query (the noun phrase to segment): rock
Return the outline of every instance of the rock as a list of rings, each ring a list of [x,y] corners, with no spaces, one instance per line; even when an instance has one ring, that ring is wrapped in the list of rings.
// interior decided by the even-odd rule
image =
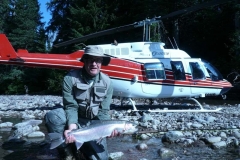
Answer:
[[[175,152],[170,149],[163,147],[161,149],[160,148],[158,152],[162,160],[163,159],[171,159],[175,156]]]
[[[142,122],[152,121],[153,119],[153,117],[149,114],[143,113],[143,115],[141,119]]]
[[[13,124],[12,122],[5,122],[0,124],[0,128],[10,128],[14,125]]]
[[[189,145],[193,143],[194,141],[191,139],[185,139],[184,142],[185,145]]]
[[[206,121],[210,123],[214,122],[216,119],[215,117],[211,116],[210,116],[206,118]]]
[[[43,122],[40,120],[30,120],[28,121],[16,124],[14,127],[15,128],[17,128],[8,139],[10,140],[11,139],[18,139],[24,137],[22,136],[26,136],[31,133],[35,131],[39,130],[39,127],[35,125]]]
[[[163,143],[164,142],[168,142],[172,143],[181,138],[184,136],[182,132],[178,131],[170,131],[166,133],[165,133],[163,137],[162,138]]]
[[[240,137],[240,133],[237,131],[233,131],[232,135],[237,138],[239,139]]]
[[[27,135],[28,138],[34,138],[45,137],[45,134],[43,132],[39,131],[34,131],[36,132],[33,132]]]
[[[193,123],[192,126],[194,128],[200,128],[204,125],[197,123]]]
[[[222,138],[227,138],[227,134],[225,132],[221,132],[219,136]]]
[[[144,150],[148,149],[148,148],[147,144],[143,143],[139,144],[135,147],[139,150]]]
[[[212,143],[210,144],[216,143],[221,141],[221,137],[211,137],[206,139],[208,143]]]
[[[225,141],[219,141],[221,142],[217,142],[212,144],[213,148],[218,149],[224,147],[228,146],[227,145]]]
[[[193,136],[192,135],[192,133],[188,132],[186,132],[185,131],[184,136],[189,137]]]
[[[121,157],[125,154],[122,152],[113,152],[115,153],[110,153],[109,156],[109,160],[121,160]]]
[[[150,134],[141,134],[140,139],[144,140],[149,139],[152,137]]]
[[[12,127],[17,129],[23,127],[27,125],[31,125],[34,126],[38,125],[42,123],[42,120],[37,120],[31,119],[33,120],[30,120],[23,122],[15,124],[15,125]]]

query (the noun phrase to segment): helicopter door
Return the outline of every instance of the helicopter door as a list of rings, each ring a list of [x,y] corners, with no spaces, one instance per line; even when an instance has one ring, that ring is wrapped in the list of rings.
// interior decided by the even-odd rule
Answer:
[[[189,95],[191,92],[191,90],[189,86],[189,82],[187,81],[186,80],[186,74],[185,68],[187,67],[183,67],[187,64],[183,63],[185,61],[179,61],[179,59],[172,59],[170,62],[172,71],[173,79],[174,86],[173,87],[172,96],[180,97],[185,95]]]
[[[203,86],[205,86],[207,82],[206,79],[206,75],[208,75],[204,66],[198,59],[194,60],[189,60],[189,71],[187,71],[191,74],[191,78],[189,77],[190,78],[191,90],[192,94],[197,94],[195,95],[196,97],[200,96],[204,96],[206,91],[206,88]]]
[[[183,61],[172,61],[170,62],[171,64],[173,74],[174,80],[186,80],[186,78],[184,68],[182,62]]]

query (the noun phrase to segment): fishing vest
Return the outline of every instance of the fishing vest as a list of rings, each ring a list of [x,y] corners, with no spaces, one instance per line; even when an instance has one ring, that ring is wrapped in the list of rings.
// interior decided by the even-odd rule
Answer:
[[[96,80],[94,80],[93,84],[87,84],[87,83],[82,75],[82,69],[78,70],[73,70],[69,73],[72,77],[73,91],[74,97],[77,102],[79,107],[78,109],[78,113],[79,117],[82,117],[92,119],[96,116],[98,115],[99,107],[101,103],[106,97],[108,88],[109,88],[111,81],[109,77],[101,72],[99,74]]]

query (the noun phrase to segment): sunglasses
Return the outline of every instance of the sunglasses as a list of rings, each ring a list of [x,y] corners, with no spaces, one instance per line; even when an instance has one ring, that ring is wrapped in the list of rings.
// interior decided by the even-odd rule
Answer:
[[[86,61],[88,63],[93,63],[94,62],[98,64],[102,63],[103,59],[101,58],[87,58]]]

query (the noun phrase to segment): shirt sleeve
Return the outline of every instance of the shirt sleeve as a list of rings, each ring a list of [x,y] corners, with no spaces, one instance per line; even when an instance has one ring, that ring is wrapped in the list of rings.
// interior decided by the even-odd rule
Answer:
[[[63,95],[63,103],[66,114],[67,124],[77,124],[78,122],[78,105],[75,99],[74,98],[73,89],[72,78],[69,73],[64,77],[63,84],[63,91],[62,89]]]
[[[112,102],[113,89],[112,80],[109,87],[109,89],[108,87],[106,98],[102,101],[101,106],[99,109],[98,118],[101,120],[107,120],[111,119],[109,112],[110,110],[110,105]]]

